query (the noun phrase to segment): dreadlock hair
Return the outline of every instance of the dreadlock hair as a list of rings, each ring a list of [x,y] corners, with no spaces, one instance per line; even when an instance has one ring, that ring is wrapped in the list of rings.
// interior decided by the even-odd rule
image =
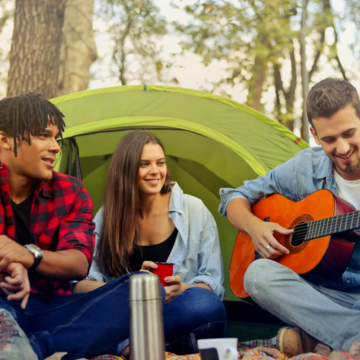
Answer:
[[[65,127],[64,116],[60,110],[53,104],[38,93],[28,93],[18,96],[5,98],[0,101],[0,131],[4,131],[9,136],[14,138],[14,152],[17,157],[17,146],[20,141],[25,140],[31,145],[31,135],[36,135],[45,130],[49,123],[58,127],[59,131],[59,136],[61,137]]]

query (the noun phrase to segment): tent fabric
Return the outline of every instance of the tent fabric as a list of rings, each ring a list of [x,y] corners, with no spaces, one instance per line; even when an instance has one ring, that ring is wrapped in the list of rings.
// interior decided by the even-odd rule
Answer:
[[[79,149],[81,170],[84,183],[93,198],[95,212],[101,205],[101,200],[107,179],[107,173],[112,154],[119,140],[130,131],[141,128],[152,131],[164,142],[167,158],[167,162],[172,179],[178,182],[184,191],[201,199],[213,214],[218,225],[225,270],[228,273],[232,250],[237,232],[226,219],[218,214],[219,196],[219,187],[239,187],[244,181],[264,174],[274,167],[286,161],[308,145],[285,127],[255,110],[231,100],[204,92],[175,87],[138,85],[115,87],[86,91],[59,97],[51,100],[65,115],[66,129],[63,135],[62,150],[57,160],[55,169],[65,172],[71,140],[75,139]],[[226,277],[226,300],[235,300]]]

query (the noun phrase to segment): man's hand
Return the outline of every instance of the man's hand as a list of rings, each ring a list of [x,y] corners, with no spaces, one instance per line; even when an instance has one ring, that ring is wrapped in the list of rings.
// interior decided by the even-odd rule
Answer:
[[[4,291],[7,296],[7,300],[12,301],[21,301],[21,308],[25,309],[27,303],[29,298],[30,292],[30,284],[28,276],[28,272],[26,268],[22,264],[18,263],[11,263],[1,272],[0,277],[0,288]]]
[[[277,223],[265,222],[261,220],[252,214],[250,204],[244,199],[238,198],[231,201],[230,202],[227,207],[227,216],[231,223],[237,228],[248,233],[252,240],[256,251],[264,258],[269,259],[275,259],[290,252],[287,249],[279,243],[273,235],[275,231],[284,235],[292,234],[294,230],[289,230],[284,228]]]
[[[9,264],[14,262],[21,263],[25,268],[29,268],[34,262],[34,257],[25,247],[21,245],[4,235],[0,235],[0,271],[3,271]]]
[[[190,286],[182,282],[180,276],[175,275],[177,276],[170,276],[165,278],[164,281],[169,285],[164,287],[165,288],[166,296],[165,303],[167,303],[172,300],[172,299],[178,295],[182,294],[186,289],[190,287]]]
[[[284,235],[288,235],[293,233],[294,229],[288,229],[284,228],[277,223],[265,222],[257,219],[256,223],[252,224],[251,231],[248,231],[254,245],[255,249],[263,258],[270,259],[275,259],[283,255],[289,254],[289,250],[285,247],[281,245],[273,235],[275,231]]]

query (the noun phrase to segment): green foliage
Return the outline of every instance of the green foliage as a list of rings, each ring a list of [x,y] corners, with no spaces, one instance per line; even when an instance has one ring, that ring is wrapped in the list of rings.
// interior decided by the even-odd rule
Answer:
[[[287,12],[289,11],[292,1],[286,0],[281,2],[281,8],[275,7],[272,1],[254,1],[250,0],[234,1],[220,1],[211,5],[210,12],[201,0],[196,0],[193,5],[185,7],[185,11],[193,17],[192,21],[187,24],[175,23],[176,29],[188,36],[182,43],[184,50],[191,50],[203,57],[204,64],[208,65],[213,59],[238,60],[240,51],[247,57],[241,60],[247,67],[253,63],[253,51],[255,51],[262,57],[276,56],[287,46],[289,38],[293,37],[293,31],[287,26],[288,20]]]
[[[354,38],[351,44],[351,48],[359,60],[360,56],[360,4],[359,0],[344,0],[344,10],[343,19],[346,23],[347,22],[351,21],[354,25],[355,23],[354,30]]]
[[[280,62],[293,47],[292,40],[298,37],[298,29],[293,29],[290,25],[291,16],[296,15],[297,11],[293,0],[285,0],[277,3],[271,0],[239,0],[235,1],[227,0],[205,3],[201,0],[197,0],[191,5],[185,6],[184,9],[193,19],[186,24],[177,23],[173,24],[177,30],[186,36],[182,43],[183,51],[192,51],[201,56],[204,64],[209,65],[214,59],[225,60],[228,64],[228,77],[221,82],[233,85],[240,83],[244,83],[251,88],[251,81],[254,71],[259,69],[255,67],[255,62],[262,63],[263,68],[267,68],[267,64]],[[175,6],[181,6],[181,0]]]
[[[109,33],[113,43],[112,54],[113,62],[116,66],[119,79],[122,84],[126,84],[131,79],[146,80],[149,74],[156,74],[160,81],[163,68],[170,66],[162,58],[162,49],[159,45],[159,40],[163,35],[167,34],[167,23],[165,18],[161,16],[159,8],[155,6],[152,0],[101,0],[100,5],[96,11],[96,15],[100,17],[106,25],[106,31]],[[131,68],[136,62],[137,66],[135,70]]]
[[[174,7],[183,8],[191,19],[186,24],[178,22],[173,25],[185,37],[182,43],[183,51],[192,51],[201,56],[203,63],[208,66],[214,59],[226,61],[228,76],[213,87],[217,88],[225,83],[232,86],[242,83],[248,90],[248,104],[261,111],[263,110],[261,100],[262,92],[268,88],[275,88],[275,97],[274,116],[285,125],[293,128],[295,107],[301,108],[302,104],[295,104],[297,84],[301,82],[300,71],[301,55],[300,38],[303,0],[284,0],[280,1],[268,0],[196,0],[190,5],[183,5],[183,0],[174,0]],[[346,78],[346,70],[342,65],[337,49],[338,31],[341,31],[341,17],[332,10],[331,0],[308,0],[307,11],[306,33],[307,55],[306,63],[308,67],[310,81],[319,68],[319,64],[325,61],[333,65],[340,74]],[[353,22],[359,25],[360,15],[360,5],[358,0],[344,0],[351,9]]]
[[[14,13],[14,0],[0,0],[0,37],[2,41],[0,43],[0,85],[6,84],[7,75],[9,67],[8,56],[8,52],[10,48],[10,44],[6,44],[5,38],[9,37],[10,42],[10,36],[4,36],[4,32],[10,20],[13,19]],[[0,86],[0,96],[5,95],[5,86]]]
[[[13,17],[14,13],[14,1],[4,0],[0,0],[0,35],[3,30],[4,27],[9,19]]]

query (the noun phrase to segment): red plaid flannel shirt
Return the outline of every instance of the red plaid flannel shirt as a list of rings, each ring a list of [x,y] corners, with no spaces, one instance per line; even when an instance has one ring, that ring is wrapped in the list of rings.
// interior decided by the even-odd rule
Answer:
[[[61,173],[53,172],[53,178],[48,181],[41,181],[35,191],[32,203],[30,225],[30,236],[33,243],[45,250],[54,251],[76,249],[84,253],[88,260],[90,269],[95,241],[92,211],[93,209],[92,201],[82,182],[78,179]],[[0,234],[15,240],[15,227],[10,197],[9,174],[5,164],[0,163]],[[71,281],[52,280],[40,275],[36,271],[30,275],[31,287],[31,293],[40,296],[45,296],[71,294]]]

